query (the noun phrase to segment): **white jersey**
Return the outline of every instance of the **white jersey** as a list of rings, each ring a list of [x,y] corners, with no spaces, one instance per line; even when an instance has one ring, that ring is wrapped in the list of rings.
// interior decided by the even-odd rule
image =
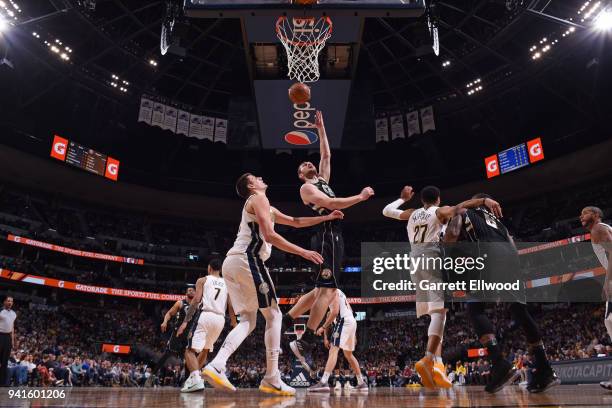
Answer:
[[[210,312],[222,315],[224,316],[226,312],[228,293],[224,278],[208,275],[206,279],[203,290],[203,294],[201,302],[201,310],[204,312]]]
[[[407,224],[407,229],[409,241],[412,245],[413,251],[417,247],[421,250],[433,248],[437,248],[439,243],[443,225],[439,220],[436,214],[437,206],[431,206],[426,209],[424,208],[420,208],[416,210],[411,214]]]
[[[270,257],[271,251],[271,245],[264,240],[256,220],[256,215],[248,213],[246,209],[250,196],[245,203],[242,212],[242,216],[237,237],[232,248],[228,251],[227,255],[243,255],[259,257],[262,261],[266,261]],[[274,222],[273,212],[271,208],[271,213],[272,221]]]
[[[593,249],[602,266],[607,270],[608,266],[608,260],[606,252],[606,250],[603,245],[597,243],[593,243],[591,240]],[[602,225],[608,229],[612,232],[612,226],[609,225],[604,223],[600,223],[598,224]]]
[[[339,289],[337,289],[339,300],[339,312],[338,317],[346,320],[354,320],[353,310],[352,309],[345,294]]]

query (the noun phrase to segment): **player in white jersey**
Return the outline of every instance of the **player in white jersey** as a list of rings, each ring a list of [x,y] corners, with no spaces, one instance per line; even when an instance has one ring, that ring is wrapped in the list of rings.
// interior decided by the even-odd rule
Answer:
[[[605,320],[604,321],[608,334],[612,339],[612,284],[611,280],[612,276],[612,263],[610,259],[612,252],[612,226],[602,222],[603,212],[599,207],[589,206],[583,209],[580,216],[581,223],[591,234],[591,242],[595,253],[602,266],[606,269],[606,275],[604,283],[604,292],[606,300]],[[612,390],[612,380],[599,383],[602,387],[608,390]]]
[[[330,375],[335,368],[337,361],[339,350],[342,350],[344,355],[355,375],[357,380],[357,386],[354,391],[368,392],[368,387],[361,374],[359,363],[353,354],[357,341],[356,336],[357,324],[351,307],[346,296],[342,291],[338,289],[335,296],[330,305],[327,317],[324,323],[317,331],[317,335],[325,337],[325,346],[329,349],[329,353],[323,376],[319,382],[308,389],[309,392],[329,392],[330,390],[328,383]],[[327,330],[332,327],[331,341],[328,341]]]
[[[237,237],[222,266],[223,274],[234,310],[240,317],[240,322],[229,333],[214,359],[204,369],[205,378],[215,387],[235,391],[235,387],[230,383],[225,374],[227,360],[254,329],[256,325],[257,311],[261,312],[266,321],[264,344],[266,348],[266,373],[259,388],[263,392],[281,395],[294,395],[296,390],[282,382],[278,366],[280,346],[282,315],[279,308],[274,286],[264,262],[269,258],[272,246],[297,255],[318,265],[323,262],[321,255],[316,252],[307,250],[291,243],[274,231],[274,222],[299,228],[312,226],[324,222],[342,218],[342,212],[335,211],[328,215],[313,217],[290,217],[271,206],[266,195],[267,186],[261,178],[248,173],[239,178],[236,184],[237,194],[246,200]]]
[[[427,186],[421,191],[420,196],[423,207],[418,209],[408,209],[403,211],[398,208],[415,196],[411,186],[405,186],[399,199],[387,205],[383,210],[383,216],[399,220],[408,221],[407,226],[408,237],[411,245],[411,258],[421,257],[424,261],[428,258],[434,258],[441,257],[440,239],[446,224],[461,208],[473,208],[483,204],[483,199],[474,199],[463,202],[456,206],[440,206],[440,190],[434,186]],[[448,388],[453,385],[446,376],[444,364],[441,357],[441,349],[447,310],[444,303],[444,292],[433,290],[422,291],[419,286],[419,282],[426,280],[432,283],[443,283],[443,272],[434,268],[420,267],[415,271],[411,272],[411,278],[416,286],[416,304],[417,318],[428,313],[431,318],[428,330],[428,340],[426,354],[414,367],[419,374],[425,387],[434,387]],[[486,199],[485,205],[501,218],[501,209],[498,203],[491,199]]]
[[[181,392],[194,392],[204,388],[204,384],[200,374],[200,370],[206,361],[209,351],[213,351],[213,346],[224,327],[226,309],[229,309],[232,327],[236,327],[236,318],[229,300],[225,280],[220,276],[221,268],[221,261],[215,258],[209,261],[208,268],[208,275],[197,280],[195,295],[191,301],[189,309],[183,323],[178,330],[179,335],[184,332],[196,315],[197,323],[193,324],[188,337],[188,343],[185,353],[185,362],[186,372],[190,373]]]

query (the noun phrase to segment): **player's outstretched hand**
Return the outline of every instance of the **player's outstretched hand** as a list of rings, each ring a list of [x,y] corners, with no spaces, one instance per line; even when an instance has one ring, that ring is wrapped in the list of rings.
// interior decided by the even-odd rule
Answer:
[[[492,211],[494,215],[498,218],[503,218],[502,211],[500,204],[496,201],[492,199],[488,198],[487,197],[484,201],[485,206],[491,211]]]
[[[407,185],[402,189],[400,197],[402,199],[405,201],[409,201],[413,198],[414,194],[413,188],[412,187]]]
[[[164,333],[166,332],[167,328],[167,322],[166,324],[165,322],[161,324],[161,332]]]
[[[176,336],[177,337],[181,336],[185,330],[187,326],[187,323],[182,323],[179,327],[177,331]]]
[[[317,109],[315,116],[315,126],[317,129],[321,129],[325,127],[323,117],[322,111],[318,110]]]
[[[366,201],[367,200],[375,194],[373,189],[370,187],[365,187],[361,192],[360,194],[362,201]]]
[[[301,257],[314,263],[318,265],[319,265],[323,263],[323,257],[318,253],[314,251],[306,250],[304,250],[300,255]]]
[[[344,218],[344,214],[342,211],[338,210],[335,210],[327,216],[331,220],[339,219],[343,219]]]

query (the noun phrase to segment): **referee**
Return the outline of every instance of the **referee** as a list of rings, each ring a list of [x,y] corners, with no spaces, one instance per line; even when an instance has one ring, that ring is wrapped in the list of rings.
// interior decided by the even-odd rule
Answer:
[[[16,345],[14,335],[14,325],[17,315],[12,309],[13,303],[13,298],[9,296],[6,296],[3,301],[3,306],[0,312],[0,386],[7,386],[8,368],[8,362],[12,348]]]

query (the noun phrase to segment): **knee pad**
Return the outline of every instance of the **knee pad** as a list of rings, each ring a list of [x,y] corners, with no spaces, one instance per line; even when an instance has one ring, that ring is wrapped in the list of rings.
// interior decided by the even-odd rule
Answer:
[[[442,338],[444,331],[445,322],[446,318],[446,312],[432,312],[430,315],[431,319],[428,330],[428,336],[434,335]]]

